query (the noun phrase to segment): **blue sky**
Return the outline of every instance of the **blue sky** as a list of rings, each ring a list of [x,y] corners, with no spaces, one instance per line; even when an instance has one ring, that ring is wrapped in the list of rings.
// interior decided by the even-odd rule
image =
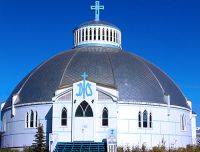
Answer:
[[[193,110],[198,114],[197,123],[200,126],[200,62],[200,0],[125,0],[121,1],[111,0],[101,0],[101,4],[105,4],[105,9],[101,14],[100,19],[113,23],[122,29],[122,45],[123,49],[133,52],[152,62],[165,71],[176,83],[187,97],[193,101]],[[89,7],[94,4],[94,0],[73,0],[75,1],[62,0],[0,0],[0,63],[1,67],[0,74],[0,101],[5,101],[11,92],[20,80],[37,65],[54,55],[62,51],[72,48],[72,32],[73,28],[82,23],[94,19],[94,13],[90,11]]]

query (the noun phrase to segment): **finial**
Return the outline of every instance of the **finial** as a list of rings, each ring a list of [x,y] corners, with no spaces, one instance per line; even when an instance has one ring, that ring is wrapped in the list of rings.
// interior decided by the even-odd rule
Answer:
[[[104,10],[104,5],[100,5],[100,2],[99,1],[95,1],[95,6],[91,6],[91,10],[95,11],[95,21],[99,21],[100,11],[100,10]]]

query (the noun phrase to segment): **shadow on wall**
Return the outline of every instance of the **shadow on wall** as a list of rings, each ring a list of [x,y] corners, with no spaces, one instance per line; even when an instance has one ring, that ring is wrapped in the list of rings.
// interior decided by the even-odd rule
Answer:
[[[52,106],[48,112],[45,117],[46,123],[46,145],[49,146],[49,133],[52,133],[52,114],[53,108]]]

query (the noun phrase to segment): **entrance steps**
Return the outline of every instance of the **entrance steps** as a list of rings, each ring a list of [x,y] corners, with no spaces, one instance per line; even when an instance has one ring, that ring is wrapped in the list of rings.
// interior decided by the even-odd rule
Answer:
[[[54,152],[106,152],[106,145],[104,142],[100,142],[86,141],[81,142],[82,141],[78,142],[58,142],[55,148]]]

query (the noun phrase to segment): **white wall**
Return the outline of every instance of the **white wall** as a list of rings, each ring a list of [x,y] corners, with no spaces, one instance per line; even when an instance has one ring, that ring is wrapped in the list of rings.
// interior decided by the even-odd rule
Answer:
[[[148,147],[156,146],[160,144],[163,139],[167,147],[171,146],[178,147],[184,147],[188,144],[192,144],[192,128],[193,120],[190,119],[190,113],[191,111],[185,108],[171,106],[170,115],[168,115],[168,109],[167,105],[158,105],[160,104],[148,105],[124,102],[118,102],[113,101],[112,93],[106,94],[107,89],[101,88],[101,91],[97,89],[95,95],[95,107],[91,107],[96,110],[94,110],[94,141],[101,141],[107,137],[107,132],[109,128],[113,129],[117,128],[118,146],[122,145],[122,146],[126,145],[133,146],[145,144]],[[24,105],[20,107],[16,107],[15,117],[11,117],[11,108],[5,112],[7,123],[6,128],[6,132],[2,136],[2,143],[3,147],[22,147],[26,145],[29,146],[32,144],[36,130],[35,128],[25,128],[25,118],[26,112],[30,112],[32,110],[38,112],[38,118],[43,125],[47,136],[50,132],[56,134],[56,142],[72,142],[72,132],[73,128],[72,123],[72,107],[73,89],[67,92],[58,98],[53,102],[53,106],[49,103],[50,104],[33,105],[35,104],[28,105]],[[143,112],[145,110],[152,113],[152,128],[138,128],[138,113],[139,111]],[[105,106],[108,110],[109,120],[109,127],[102,126],[102,111]],[[65,127],[61,126],[61,113],[64,106],[67,110],[67,126]],[[181,131],[181,121],[180,116],[184,114],[186,117],[186,129]],[[62,93],[63,89],[59,94]],[[104,93],[101,92],[103,89]]]
[[[170,114],[168,117],[168,107],[160,106],[129,104],[119,104],[118,107],[118,113],[117,117],[118,121],[118,145],[122,145],[137,146],[137,145],[142,146],[142,144],[144,144],[148,147],[157,146],[162,143],[163,138],[166,143],[165,142],[165,146],[169,147],[173,146],[178,147],[184,147],[188,144],[192,143],[191,123],[190,116],[189,118],[190,111],[178,108],[171,108],[170,110]],[[143,112],[144,110],[148,110],[147,111],[152,113],[153,127],[151,128],[139,128],[138,125],[138,113],[139,111]],[[181,130],[180,119],[180,115],[182,115],[183,114],[187,115],[186,116],[186,130]]]
[[[6,129],[4,133],[2,135],[2,147],[21,147],[28,146],[32,145],[33,141],[35,138],[34,136],[36,132],[36,128],[26,128],[25,125],[25,117],[27,112],[31,112],[31,110],[36,111],[38,112],[38,116],[39,122],[43,124],[44,130],[47,134],[47,142],[48,140],[48,133],[51,132],[51,123],[52,125],[51,116],[52,115],[51,110],[52,104],[43,104],[39,105],[30,105],[18,107],[16,107],[15,117],[11,117],[11,109],[9,109],[2,115],[6,115]]]
[[[192,143],[195,144],[196,144],[196,139],[197,141],[196,136],[196,117],[197,115],[196,114],[192,114],[192,122],[191,120],[192,124]]]
[[[80,103],[79,99],[76,99],[76,106],[72,104],[72,98],[75,99],[75,97],[71,96],[74,94],[72,90],[71,91],[56,99],[56,100],[53,104],[53,121],[52,126],[53,134],[55,134],[56,138],[54,142],[54,146],[55,146],[57,142],[69,142],[73,141],[73,134],[72,132],[74,128],[72,119],[75,114],[76,109]],[[102,92],[101,94],[101,98],[99,95],[99,91],[96,91],[94,99],[94,105],[91,106],[93,111],[94,121],[94,141],[101,142],[102,140],[107,138],[107,132],[109,128],[117,128],[117,103],[112,100],[112,98],[104,94],[104,97],[102,97]],[[63,107],[67,108],[68,114],[68,122],[66,127],[62,127],[61,124],[61,112]],[[108,115],[109,119],[108,126],[102,126],[102,113],[105,106],[108,110]],[[92,98],[87,100],[89,101],[94,98],[93,97],[89,97]],[[68,96],[68,98],[66,97],[64,96]],[[73,108],[73,113],[72,111]]]

